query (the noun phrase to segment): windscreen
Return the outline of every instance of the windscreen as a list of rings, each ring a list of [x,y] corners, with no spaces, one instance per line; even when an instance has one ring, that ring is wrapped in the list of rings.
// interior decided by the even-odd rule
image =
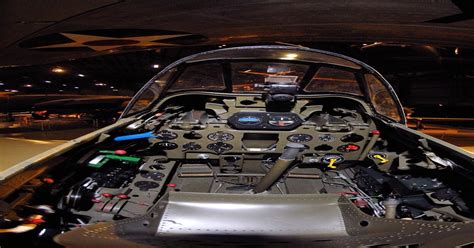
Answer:
[[[366,74],[357,78],[358,71],[351,68],[321,64],[298,63],[297,61],[239,61],[233,60],[221,61],[203,61],[187,64],[179,69],[173,68],[156,79],[132,102],[127,115],[145,110],[156,101],[159,96],[163,96],[177,92],[196,91],[234,92],[238,93],[253,92],[264,92],[262,85],[271,84],[295,84],[299,86],[299,94],[331,93],[336,94],[348,94],[370,100],[375,109],[379,113],[397,121],[402,121],[397,102],[382,81],[372,74]],[[370,96],[365,96],[363,92],[369,92]]]

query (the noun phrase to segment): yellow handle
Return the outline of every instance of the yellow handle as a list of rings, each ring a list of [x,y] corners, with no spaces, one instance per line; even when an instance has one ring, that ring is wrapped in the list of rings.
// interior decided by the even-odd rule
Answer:
[[[379,163],[383,164],[389,162],[389,160],[384,158],[384,157],[378,154],[377,154],[373,156],[374,158],[379,160]]]
[[[331,158],[328,165],[328,168],[335,169],[336,167],[335,168],[334,163],[338,160],[335,158]]]

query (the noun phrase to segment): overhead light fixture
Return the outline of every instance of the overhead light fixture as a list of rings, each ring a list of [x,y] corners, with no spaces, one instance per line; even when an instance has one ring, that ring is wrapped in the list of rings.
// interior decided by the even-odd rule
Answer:
[[[60,67],[55,67],[50,70],[54,73],[55,73],[62,74],[60,73],[65,73],[66,71],[66,70]]]
[[[50,83],[52,82],[49,80],[44,80],[44,82],[49,84]]]
[[[15,93],[20,91],[16,90],[10,90],[10,92],[11,92]]]
[[[2,82],[0,82],[0,86],[4,86],[4,83]]]
[[[85,77],[85,75],[83,74],[77,74],[78,77]]]
[[[457,55],[461,54],[460,53],[460,49],[459,48],[455,48],[454,53]]]
[[[279,59],[288,60],[292,60],[298,57],[298,54],[294,53],[288,53],[286,54],[282,57]]]
[[[155,69],[157,69],[161,66],[158,64],[154,64],[151,66]]]
[[[66,87],[68,85],[66,84],[62,84],[63,87]]]
[[[110,86],[111,89],[114,89],[114,86]]]
[[[374,47],[381,45],[383,45],[383,42],[374,42],[370,44],[364,43],[362,47],[360,48],[363,49]]]
[[[34,86],[30,84],[26,84],[25,83],[24,87],[30,88]]]
[[[75,86],[74,89],[79,89],[79,87],[77,86]]]
[[[95,83],[95,86],[105,86],[108,84],[102,83]]]

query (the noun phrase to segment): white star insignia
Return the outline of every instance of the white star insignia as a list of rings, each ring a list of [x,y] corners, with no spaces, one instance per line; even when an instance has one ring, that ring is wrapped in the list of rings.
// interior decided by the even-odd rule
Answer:
[[[77,34],[67,33],[60,33],[64,36],[74,41],[71,42],[37,47],[33,47],[36,49],[55,48],[67,48],[86,47],[91,49],[95,51],[103,51],[122,47],[133,46],[139,47],[162,46],[174,46],[177,44],[165,43],[156,41],[179,37],[188,36],[193,35],[191,34],[160,35],[144,36],[140,36],[119,38],[102,36],[88,35]]]

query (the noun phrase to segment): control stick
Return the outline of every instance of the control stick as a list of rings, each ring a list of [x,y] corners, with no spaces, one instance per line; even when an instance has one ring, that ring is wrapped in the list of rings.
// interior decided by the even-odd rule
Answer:
[[[298,155],[305,147],[304,145],[296,143],[290,143],[286,145],[286,146],[281,156],[277,160],[274,165],[255,187],[253,191],[255,193],[260,193],[265,191],[270,188],[273,184],[279,180],[284,173],[296,159]]]

